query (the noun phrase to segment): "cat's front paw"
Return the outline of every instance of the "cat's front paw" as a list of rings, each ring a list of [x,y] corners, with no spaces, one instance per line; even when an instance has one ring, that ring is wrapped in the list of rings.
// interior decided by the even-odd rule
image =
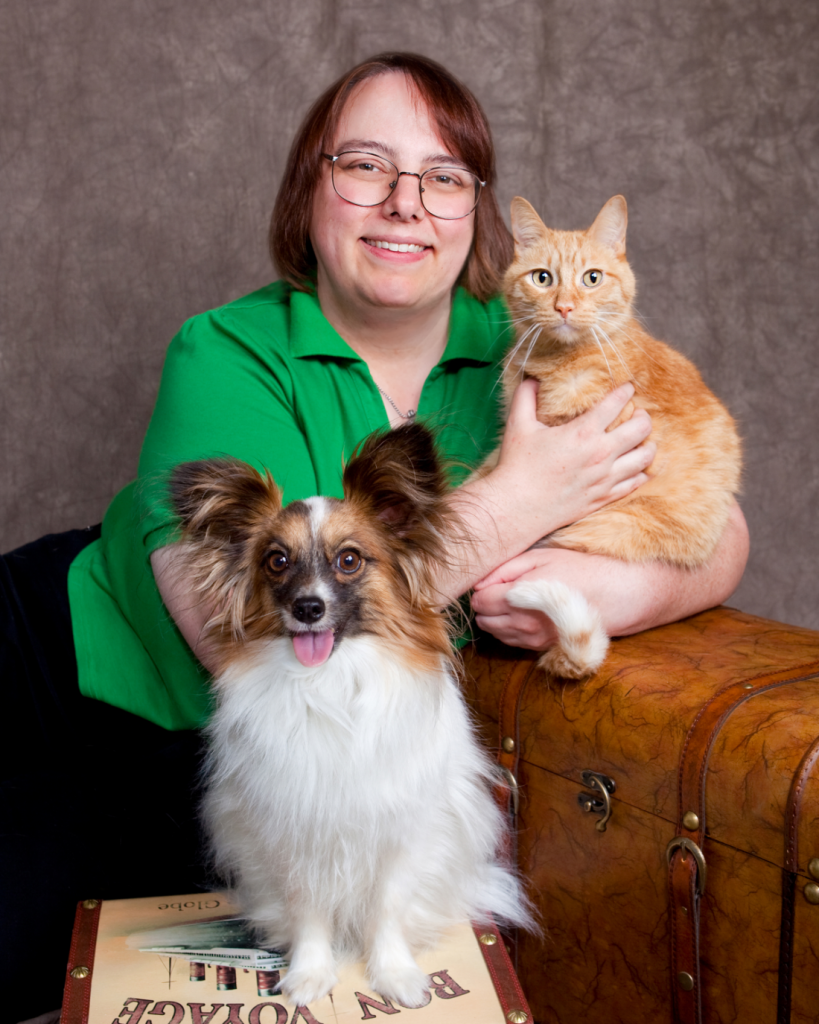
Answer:
[[[374,991],[406,1008],[415,1008],[427,1005],[430,1000],[429,977],[414,963],[391,967],[381,964],[376,970],[371,966],[368,970],[369,981]]]

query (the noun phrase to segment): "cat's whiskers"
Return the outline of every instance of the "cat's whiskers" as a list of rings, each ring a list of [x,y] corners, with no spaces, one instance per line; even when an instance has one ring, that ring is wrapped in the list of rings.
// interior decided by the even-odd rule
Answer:
[[[604,321],[613,328],[619,336],[642,354],[648,358],[654,358],[654,354],[646,350],[636,339],[634,335],[628,328],[635,325],[634,318],[629,313],[615,310],[610,311],[598,310],[596,319],[605,339],[616,352],[627,372],[630,372],[613,338],[607,335],[598,321]]]
[[[521,336],[513,348],[504,361],[504,369],[508,369],[513,364],[518,353],[531,334],[536,331],[539,333],[542,327],[536,320]],[[521,367],[521,376],[525,367],[525,359]],[[526,359],[531,353],[532,347],[530,344]]]
[[[542,331],[542,325],[536,325],[538,329],[537,330],[529,344],[525,358],[522,364],[521,371],[522,375],[523,373],[534,348],[534,347],[538,340]]]
[[[629,321],[632,325],[643,329],[649,336],[652,333],[646,329],[646,318],[632,307],[632,313]],[[647,357],[657,361],[657,356],[655,352],[647,350],[629,335],[627,335],[629,341]]]
[[[624,336],[629,343],[643,355],[646,359],[657,362],[657,355],[652,351],[647,349],[637,341],[635,337],[629,334],[624,334]]]
[[[505,318],[502,322],[512,324],[517,324],[535,320],[538,314],[534,313],[530,313],[519,317],[511,317]]]
[[[498,322],[508,325],[519,325],[536,320],[538,315],[537,311],[527,312],[518,316],[513,315],[514,310],[510,310],[508,316],[499,318]]]
[[[625,313],[615,310],[605,310],[601,309],[596,311],[596,320],[603,320],[607,322],[614,328],[622,332],[629,323],[629,316]]]
[[[606,363],[612,384],[616,384],[615,378],[611,368],[611,366],[604,350],[603,346],[598,337],[594,326],[590,326],[590,328],[592,335]]]
[[[625,329],[630,323],[634,323],[633,318],[628,318],[621,314],[615,313],[609,315],[615,320],[620,319],[624,322],[618,325],[618,333],[631,345],[647,358],[656,361],[656,354],[652,351],[647,349],[637,341],[635,335]],[[598,319],[604,318],[599,315]]]
[[[525,332],[521,336],[501,363],[504,371],[508,371],[527,336],[537,327],[537,323],[533,323],[533,325]],[[494,394],[495,389],[501,385],[503,375],[499,375],[494,383],[491,394]],[[522,318],[519,318],[523,321],[528,320],[535,320],[535,314]],[[520,372],[521,380],[523,377],[523,367],[521,367]]]
[[[629,379],[633,378],[629,367],[616,344],[599,323],[598,328],[603,338],[608,344],[611,349],[625,371]],[[603,350],[601,344],[601,352]]]

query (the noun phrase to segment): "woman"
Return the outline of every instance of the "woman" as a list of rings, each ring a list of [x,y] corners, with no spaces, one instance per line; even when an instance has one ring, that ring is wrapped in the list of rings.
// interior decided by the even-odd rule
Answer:
[[[491,190],[494,173],[491,145],[483,116],[474,99],[431,62],[395,55],[363,63],[334,85],[316,105],[293,149],[273,219],[272,240],[276,261],[296,287],[314,287],[322,314],[367,367],[392,426],[414,409],[430,416],[421,393],[446,349],[452,313],[452,287],[460,278],[472,294],[485,299],[494,290],[509,248]],[[471,535],[482,540],[470,561],[441,584],[445,596],[452,599],[477,584],[473,602],[478,624],[508,644],[543,649],[554,639],[553,626],[543,615],[511,608],[504,595],[516,579],[541,575],[558,576],[581,589],[600,610],[611,635],[634,632],[717,604],[737,585],[745,559],[744,523],[738,509],[715,561],[699,574],[658,565],[636,566],[562,550],[527,550],[539,537],[639,485],[654,454],[653,444],[644,442],[651,424],[642,412],[622,428],[607,435],[602,432],[629,397],[616,392],[589,417],[555,430],[542,427],[534,417],[535,385],[530,381],[519,390],[507,428],[500,466],[484,481],[465,485],[454,499],[466,516]],[[475,210],[459,219],[441,219],[425,210],[418,174],[436,165],[456,163],[488,182]],[[379,205],[357,205],[346,197],[337,154],[352,151],[386,157],[400,169],[396,185]],[[184,585],[174,590],[171,573],[162,572],[173,560],[172,547],[151,556],[161,592],[188,642],[207,665],[200,638],[206,612],[192,607]],[[459,453],[474,463],[478,452]],[[376,202],[381,196],[365,196],[363,202]],[[412,251],[392,252],[400,244]]]
[[[167,473],[178,462],[227,453],[270,469],[289,501],[317,493],[339,495],[342,460],[369,431],[417,415],[436,427],[444,453],[465,466],[475,466],[495,443],[498,426],[496,367],[509,341],[506,312],[493,294],[512,250],[493,193],[493,153],[485,117],[473,97],[438,65],[417,56],[397,54],[366,61],[334,84],[314,106],[295,142],[274,212],[270,245],[285,280],[187,323],[169,349],[156,408],[142,449],[138,480],[118,495],[105,517],[101,538],[84,547],[71,564],[68,583],[80,692],[96,701],[71,700],[72,716],[95,715],[92,732],[119,745],[106,766],[126,795],[159,758],[177,788],[177,817],[187,818],[184,796],[193,761],[189,733],[207,718],[209,653],[201,634],[208,615],[175,569],[176,524],[166,497]],[[471,588],[478,624],[508,644],[543,649],[554,639],[546,617],[509,607],[504,596],[512,582],[526,576],[554,575],[577,587],[599,608],[612,635],[636,631],[717,604],[735,588],[747,553],[744,524],[738,509],[711,565],[693,573],[659,565],[637,566],[561,550],[528,550],[537,539],[639,486],[654,455],[649,418],[642,410],[612,432],[605,432],[631,396],[631,386],[620,388],[589,413],[562,427],[546,428],[535,418],[536,384],[524,382],[514,398],[497,470],[452,492],[473,541],[440,582],[442,599],[453,600]],[[106,897],[157,892],[155,878],[146,877],[145,861],[154,857],[170,888],[202,882],[188,831],[174,838],[161,816],[146,830],[144,811],[137,811],[120,829],[119,871],[92,888]]]

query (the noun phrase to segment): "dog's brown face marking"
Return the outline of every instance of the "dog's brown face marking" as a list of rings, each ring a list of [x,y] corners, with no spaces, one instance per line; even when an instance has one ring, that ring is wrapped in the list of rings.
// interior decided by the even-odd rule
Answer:
[[[337,637],[359,633],[364,629],[362,607],[368,584],[379,560],[372,539],[345,515],[342,503],[332,499],[314,498],[291,503],[260,530],[255,541],[260,555],[255,590],[264,607],[260,623],[278,620],[282,629],[291,632],[334,630]]]

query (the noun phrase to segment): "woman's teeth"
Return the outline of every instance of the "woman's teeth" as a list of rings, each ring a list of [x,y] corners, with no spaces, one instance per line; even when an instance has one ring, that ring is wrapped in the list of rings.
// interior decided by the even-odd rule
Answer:
[[[367,239],[367,243],[377,248],[386,249],[390,251],[406,253],[406,252],[415,253],[423,251],[426,247],[421,245],[402,243],[401,244]]]

